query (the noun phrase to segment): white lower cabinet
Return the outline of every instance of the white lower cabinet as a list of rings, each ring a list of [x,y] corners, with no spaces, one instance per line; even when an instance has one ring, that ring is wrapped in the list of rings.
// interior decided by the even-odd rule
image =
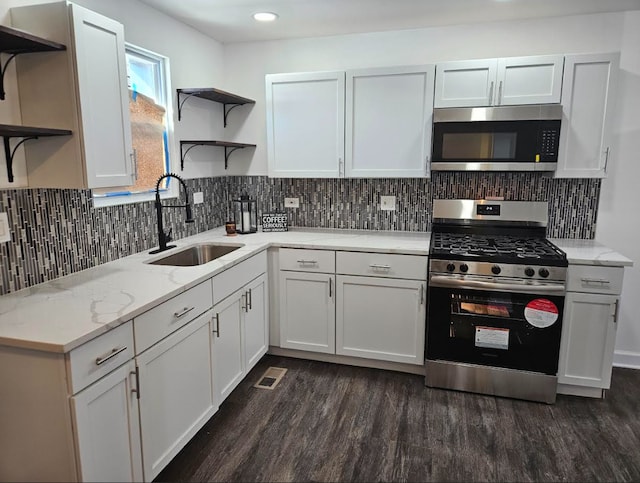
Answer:
[[[216,401],[220,404],[233,390],[242,379],[244,374],[244,357],[242,343],[242,314],[245,302],[245,294],[241,289],[213,307],[214,315],[212,324],[213,344],[214,386]]]
[[[85,481],[110,481],[114,482],[141,481],[143,477],[140,439],[137,388],[135,384],[135,363],[130,361],[71,398],[73,411],[76,424],[80,480]]]
[[[211,311],[208,311],[136,357],[139,374],[140,385],[139,389],[140,421],[145,481],[152,481],[162,469],[182,448],[215,412],[218,409],[214,399],[210,328]]]
[[[268,350],[268,315],[269,311],[267,274],[265,273],[247,285],[247,296],[248,300],[244,316],[244,336],[245,334],[244,353],[245,369],[247,373],[250,371]]]
[[[563,323],[558,372],[558,393],[599,397],[610,387],[614,349],[617,327],[617,312],[623,277],[623,267],[592,266],[584,265],[570,265],[568,270],[567,291],[563,316]]]
[[[425,281],[337,275],[336,354],[420,365],[424,364],[424,342],[426,307],[425,300]]]
[[[280,302],[280,345],[284,348],[335,354],[335,275],[323,273],[315,273],[288,271],[281,270],[279,278]]]

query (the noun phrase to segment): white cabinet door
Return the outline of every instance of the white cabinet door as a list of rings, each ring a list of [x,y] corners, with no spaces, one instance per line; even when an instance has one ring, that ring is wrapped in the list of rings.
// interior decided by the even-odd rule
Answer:
[[[327,274],[285,271],[280,271],[279,283],[280,297],[280,344],[282,348],[294,349],[335,354],[335,276]]]
[[[434,108],[457,107],[490,106],[493,102],[497,65],[496,59],[483,59],[481,60],[457,61],[437,64],[436,69]]]
[[[132,150],[131,130],[129,115],[127,77],[124,37],[124,27],[119,23],[74,4],[70,4],[73,32],[81,116],[81,120],[88,188],[123,186],[133,183]]]
[[[558,383],[607,389],[610,385],[611,373],[616,331],[617,327],[616,316],[617,296],[568,292],[565,299],[565,305],[558,374]]]
[[[212,320],[213,344],[213,367],[214,387],[217,404],[220,405],[239,383],[242,379],[245,373],[243,343],[243,331],[242,314],[246,309],[246,294],[243,290],[239,290],[214,306],[213,311],[214,315]]]
[[[421,365],[424,364],[424,348],[426,305],[425,281],[352,276],[337,276],[336,354]]]
[[[555,177],[564,178],[600,178],[606,176],[607,164],[611,156],[611,126],[615,105],[619,58],[619,54],[583,54],[566,56],[565,63],[562,96],[563,115],[561,128],[558,163]]]
[[[507,58],[498,59],[497,76],[497,91],[494,101],[494,105],[512,105],[560,103],[561,96],[564,56],[560,55],[549,55],[547,56],[534,56]]]
[[[276,74],[266,76],[268,168],[269,176],[276,177],[309,177],[326,178],[343,176],[342,169],[344,158],[344,102],[345,72],[319,72],[315,73]]]
[[[268,350],[268,315],[269,311],[267,275],[263,274],[245,287],[247,300],[244,316],[244,337],[245,373],[248,373]]]
[[[140,421],[142,439],[144,474],[146,482],[153,480],[163,468],[170,461],[217,410],[214,400],[212,366],[211,361],[210,310],[136,357],[140,378]]]
[[[346,177],[424,177],[429,175],[427,163],[431,147],[434,77],[434,65],[397,67],[348,71],[346,83],[346,128],[345,137]]]
[[[75,417],[81,481],[143,481],[138,408],[138,402],[135,391],[135,363],[130,361],[71,398]]]

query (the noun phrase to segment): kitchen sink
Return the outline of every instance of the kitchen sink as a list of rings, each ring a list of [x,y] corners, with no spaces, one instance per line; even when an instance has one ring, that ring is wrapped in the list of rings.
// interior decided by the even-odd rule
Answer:
[[[225,245],[204,243],[188,247],[182,250],[162,258],[149,262],[150,264],[157,265],[184,266],[195,266],[204,264],[223,256],[236,250],[245,245]]]

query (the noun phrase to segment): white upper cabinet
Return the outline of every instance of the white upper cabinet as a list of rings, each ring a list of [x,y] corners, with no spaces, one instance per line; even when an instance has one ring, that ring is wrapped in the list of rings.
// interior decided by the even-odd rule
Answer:
[[[431,65],[422,66],[398,67],[347,71],[346,88],[346,130],[345,134],[346,164],[346,177],[428,177],[428,154],[431,148],[432,104],[435,66]]]
[[[561,95],[564,55],[548,55],[449,62],[436,65],[436,80],[434,104],[435,108],[536,104],[559,103]]]
[[[601,178],[606,176],[607,165],[611,155],[611,129],[616,93],[619,59],[619,53],[608,54],[588,54],[566,55],[562,96],[563,113],[560,140],[558,164],[555,176],[561,178]]]
[[[318,72],[314,73],[276,74],[266,75],[267,128],[269,177],[309,177],[328,178],[341,176],[344,162],[344,98],[345,72]]]
[[[66,2],[57,2],[11,9],[13,26],[66,45],[68,50],[55,53],[44,60],[35,56],[21,56],[17,63],[20,103],[23,124],[37,126],[54,126],[72,131],[72,136],[44,139],[37,143],[25,143],[29,187],[64,188],[95,188],[132,185],[134,181],[133,154],[129,114],[126,63],[123,25],[80,6]]]

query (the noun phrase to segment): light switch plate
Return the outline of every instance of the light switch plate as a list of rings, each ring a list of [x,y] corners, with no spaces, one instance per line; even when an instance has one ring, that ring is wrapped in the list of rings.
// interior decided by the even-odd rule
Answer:
[[[381,196],[380,199],[380,209],[383,210],[392,211],[396,209],[396,197],[394,196]]]
[[[203,203],[203,192],[197,192],[193,194],[193,202],[194,204],[198,204]]]
[[[285,198],[284,202],[284,206],[287,208],[299,208],[299,198]]]
[[[4,213],[0,213],[0,243],[7,242],[11,241],[11,236],[9,226],[7,213],[2,212]]]

